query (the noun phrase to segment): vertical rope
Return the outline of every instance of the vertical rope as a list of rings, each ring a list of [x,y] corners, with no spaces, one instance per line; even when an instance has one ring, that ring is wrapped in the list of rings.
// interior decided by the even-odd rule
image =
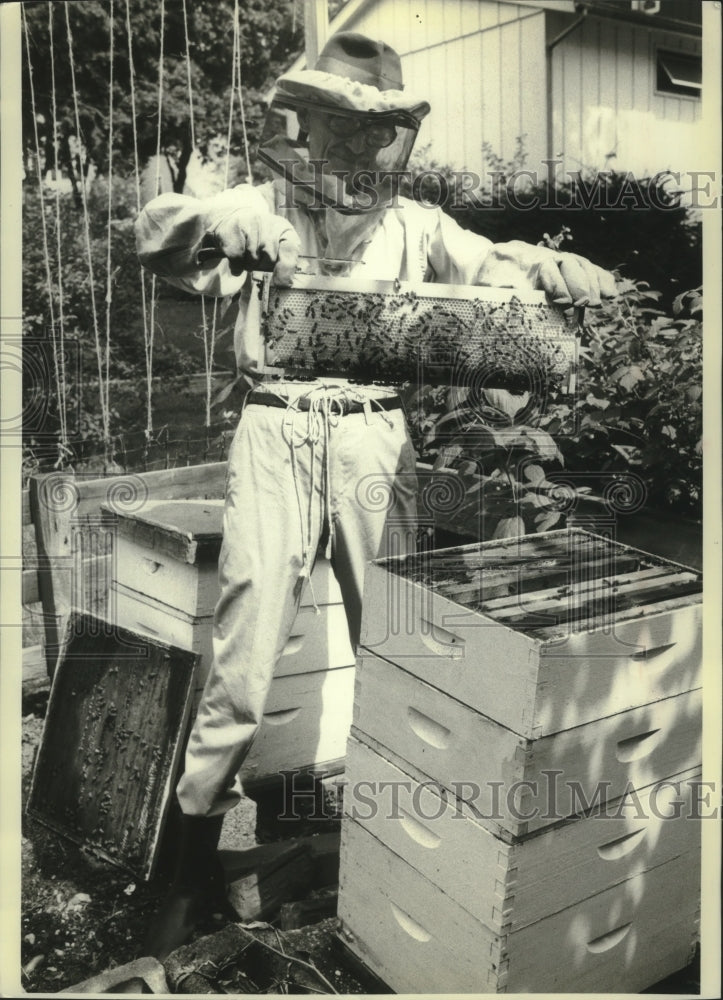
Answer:
[[[147,419],[146,435],[149,439],[153,433],[152,410],[152,370],[155,333],[156,287],[157,282],[155,273],[151,279],[150,328],[145,344],[147,379]],[[156,153],[156,164],[155,195],[159,195],[160,187],[160,157],[161,147],[164,65],[165,0],[161,0],[160,41],[159,49],[158,104],[157,108],[158,118]]]
[[[239,46],[239,4],[238,0],[234,0],[233,27],[232,68],[232,74],[228,124],[227,133],[227,141],[226,156],[224,178],[224,187],[228,187],[230,160],[230,155],[232,134],[234,97],[236,88],[237,53]]]
[[[95,294],[94,277],[86,185],[81,161],[79,172],[80,176],[84,226],[90,285],[90,293],[94,335],[98,367],[99,387],[104,446],[106,450],[106,460],[109,435],[109,414],[106,408],[103,387],[102,356]],[[78,152],[79,158],[82,148],[82,144],[78,100],[73,52],[73,42],[70,24],[68,0],[65,0],[64,6],[67,34],[71,80]]]
[[[205,409],[205,425],[210,427],[211,419],[210,409],[211,397],[212,369],[213,359],[213,336],[209,341],[209,334],[207,317],[206,312],[206,296],[201,296],[202,322],[202,326],[204,346],[205,386],[206,390]]]
[[[60,332],[59,351],[59,383],[58,387],[59,399],[60,431],[61,445],[66,449],[68,441],[67,433],[65,348],[64,301],[63,288],[61,219],[60,202],[60,173],[58,163],[58,125],[54,50],[53,7],[52,0],[48,0],[48,22],[51,71],[51,93],[53,128],[53,140],[55,179],[56,252],[57,256],[58,303]],[[56,371],[58,368],[58,361],[56,356]],[[54,356],[56,351],[54,335]]]
[[[249,146],[247,131],[241,76],[241,45],[240,30],[239,28],[238,39],[238,44],[236,50],[236,81],[241,118],[242,132],[247,170],[246,179],[247,183],[252,183],[252,175]]]
[[[136,211],[140,214],[141,206],[140,166],[139,162],[135,87],[135,76],[132,41],[132,32],[130,16],[130,0],[126,0],[126,29],[128,48],[131,104],[131,117],[133,140],[134,168],[136,187]],[[148,344],[150,336],[148,324],[148,311],[145,273],[143,267],[139,265],[141,301],[144,336],[144,348]],[[147,422],[151,423],[151,400],[147,397],[147,405],[148,413]],[[146,351],[146,365],[147,363],[147,349]]]
[[[110,414],[109,399],[110,377],[110,342],[111,320],[112,286],[112,193],[113,137],[114,121],[113,117],[114,107],[113,95],[114,79],[114,0],[110,0],[109,21],[109,123],[108,146],[108,190],[107,213],[107,248],[106,315],[105,364],[105,379],[104,394],[106,411]]]
[[[211,421],[210,409],[211,403],[212,373],[215,333],[215,308],[214,312],[214,327],[210,341],[206,310],[206,297],[201,295],[202,328],[204,347],[205,381],[205,425],[209,428]],[[192,151],[196,149],[192,79],[190,49],[190,38],[188,29],[187,10],[186,0],[182,0],[183,15],[185,38],[185,46],[191,139]]]
[[[140,169],[138,149],[138,139],[136,123],[135,77],[132,44],[132,32],[130,18],[130,0],[126,0],[126,25],[128,48],[131,104],[131,118],[133,139],[134,167],[136,186],[136,204],[137,212],[140,213],[141,207]],[[145,275],[141,265],[140,269],[142,310],[144,330],[144,344],[148,341],[149,334],[148,329]]]
[[[190,41],[188,28],[187,9],[186,0],[182,0],[183,19],[184,25],[185,43],[185,48],[189,102],[189,110],[192,152],[194,152],[196,147],[194,117],[193,97],[191,63],[190,52]]]
[[[35,146],[35,160],[40,203],[41,221],[44,255],[52,336],[53,353],[56,387],[60,405],[60,370],[57,349],[55,326],[54,293],[50,265],[50,257],[42,183],[42,175],[40,163],[40,145],[37,124],[37,116],[33,74],[29,38],[29,32],[24,8],[21,4],[30,87]],[[64,424],[64,414],[61,414],[61,443],[66,444]]]

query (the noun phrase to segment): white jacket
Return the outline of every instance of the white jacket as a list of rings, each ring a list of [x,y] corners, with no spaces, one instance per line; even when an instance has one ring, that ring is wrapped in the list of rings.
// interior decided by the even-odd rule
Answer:
[[[181,289],[215,297],[226,297],[241,293],[234,342],[239,369],[253,375],[264,365],[263,341],[260,335],[258,302],[247,274],[233,275],[225,258],[212,267],[200,267],[196,259],[204,236],[233,211],[246,205],[258,211],[272,212],[289,220],[301,238],[301,269],[307,273],[319,272],[318,258],[355,260],[343,273],[373,280],[433,281],[454,284],[475,284],[492,242],[463,229],[437,207],[430,207],[399,197],[393,207],[360,216],[345,216],[328,209],[313,214],[304,207],[287,205],[285,185],[277,181],[257,186],[241,185],[205,199],[170,193],[158,196],[145,206],[136,223],[137,249],[142,265]]]

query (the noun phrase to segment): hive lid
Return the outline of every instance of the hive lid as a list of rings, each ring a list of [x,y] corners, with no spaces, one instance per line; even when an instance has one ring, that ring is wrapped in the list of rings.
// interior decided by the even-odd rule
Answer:
[[[183,561],[193,563],[203,556],[217,557],[221,544],[224,501],[210,499],[182,499],[175,500],[145,501],[138,511],[120,512],[107,503],[102,506],[104,516],[112,522],[118,535],[130,539],[151,549],[155,548]]]
[[[91,852],[146,879],[152,875],[158,858],[161,835],[178,770],[189,715],[197,655],[141,635],[94,616],[77,612],[71,615],[54,678],[29,797],[28,814]]]

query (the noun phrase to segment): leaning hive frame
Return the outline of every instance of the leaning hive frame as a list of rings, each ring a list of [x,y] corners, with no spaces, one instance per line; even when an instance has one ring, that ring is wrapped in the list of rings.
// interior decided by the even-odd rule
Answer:
[[[470,377],[496,378],[534,391],[551,381],[561,383],[564,392],[572,389],[577,354],[576,329],[560,309],[548,303],[543,292],[436,284],[420,284],[297,275],[292,288],[275,286],[267,274],[260,282],[264,336],[269,366],[289,372],[339,375],[395,381],[433,381],[453,375],[453,381],[469,382]]]

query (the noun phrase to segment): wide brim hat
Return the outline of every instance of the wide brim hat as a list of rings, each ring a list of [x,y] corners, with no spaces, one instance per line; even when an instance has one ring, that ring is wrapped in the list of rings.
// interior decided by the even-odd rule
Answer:
[[[330,39],[324,47],[313,69],[290,72],[281,76],[277,82],[276,97],[343,110],[376,113],[398,111],[407,112],[419,121],[430,112],[430,103],[404,91],[400,59],[397,53],[385,43],[376,41],[354,32],[339,32]]]

